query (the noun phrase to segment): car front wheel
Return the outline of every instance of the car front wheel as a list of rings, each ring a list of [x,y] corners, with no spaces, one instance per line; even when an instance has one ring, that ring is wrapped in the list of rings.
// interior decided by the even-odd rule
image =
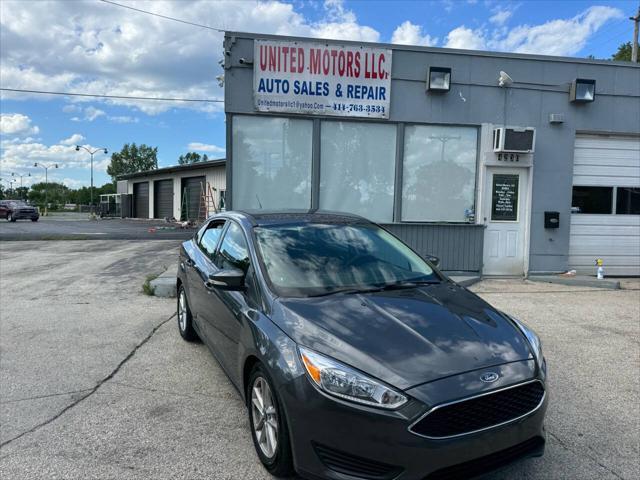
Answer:
[[[262,366],[258,364],[252,371],[248,385],[247,400],[252,437],[257,454],[266,469],[273,475],[277,477],[288,477],[294,473],[289,435],[285,417],[272,383]]]
[[[8,222],[15,222],[16,220],[11,212],[8,213],[6,218]]]
[[[179,331],[183,339],[190,341],[195,341],[198,337],[193,327],[192,316],[188,303],[186,292],[183,286],[180,284],[177,300],[177,315]]]

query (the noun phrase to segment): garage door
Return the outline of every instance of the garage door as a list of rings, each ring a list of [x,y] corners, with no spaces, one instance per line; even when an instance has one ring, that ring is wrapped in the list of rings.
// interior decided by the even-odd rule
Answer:
[[[578,135],[575,142],[572,202],[570,233],[569,266],[580,273],[595,274],[595,259],[603,258],[606,275],[640,275],[640,137]]]
[[[168,179],[166,180],[159,180],[154,182],[154,218],[173,218],[173,179]]]
[[[134,217],[139,218],[149,218],[149,182],[140,182],[133,185],[134,203]]]
[[[183,220],[195,220],[199,218],[201,209],[202,199],[202,189],[206,181],[205,176],[201,176],[197,177],[183,178],[181,192],[182,190],[181,203],[181,215]]]

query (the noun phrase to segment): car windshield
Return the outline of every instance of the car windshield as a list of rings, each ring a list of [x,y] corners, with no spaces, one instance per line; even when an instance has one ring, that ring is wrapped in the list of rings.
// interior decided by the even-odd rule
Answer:
[[[304,223],[255,227],[258,248],[269,280],[277,294],[285,296],[313,296],[344,292],[362,292],[384,288],[412,286],[424,283],[437,283],[442,279],[430,265],[400,241],[380,227],[372,224],[314,224]]]

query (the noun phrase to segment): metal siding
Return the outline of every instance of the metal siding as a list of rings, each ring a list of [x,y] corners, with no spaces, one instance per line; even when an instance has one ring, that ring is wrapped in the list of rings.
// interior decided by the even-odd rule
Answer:
[[[166,179],[164,180],[158,180],[154,182],[154,218],[169,218],[173,217],[173,179]]]
[[[449,271],[481,273],[482,264],[482,250],[484,234],[484,226],[463,224],[457,225],[398,223],[382,225],[385,228],[400,238],[422,256],[434,255],[440,258],[442,270]]]
[[[606,275],[640,275],[640,215],[626,215],[608,214],[604,215],[586,214],[572,214],[570,224],[569,267],[581,273],[595,274],[595,259],[603,258]],[[640,187],[640,138],[610,136],[578,135],[575,142],[574,167],[574,185],[609,186],[633,186]]]
[[[133,184],[134,206],[134,216],[137,218],[149,218],[149,182],[139,182]]]

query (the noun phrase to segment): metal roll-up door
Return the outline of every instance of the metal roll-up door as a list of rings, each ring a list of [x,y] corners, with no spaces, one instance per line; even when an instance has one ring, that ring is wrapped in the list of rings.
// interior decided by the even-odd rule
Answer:
[[[198,177],[182,178],[181,207],[181,218],[184,220],[196,220],[199,218],[201,210],[201,206],[203,206],[202,193],[206,180],[205,176],[200,176]]]
[[[133,187],[134,205],[134,217],[139,218],[149,218],[149,182],[140,182],[138,183],[134,183]]]
[[[569,267],[581,273],[594,275],[596,271],[595,262],[599,257],[604,261],[605,275],[640,275],[640,136],[577,135],[575,140],[572,203],[570,228]]]
[[[154,218],[173,218],[173,179],[167,179],[165,180],[159,180],[154,182]]]

